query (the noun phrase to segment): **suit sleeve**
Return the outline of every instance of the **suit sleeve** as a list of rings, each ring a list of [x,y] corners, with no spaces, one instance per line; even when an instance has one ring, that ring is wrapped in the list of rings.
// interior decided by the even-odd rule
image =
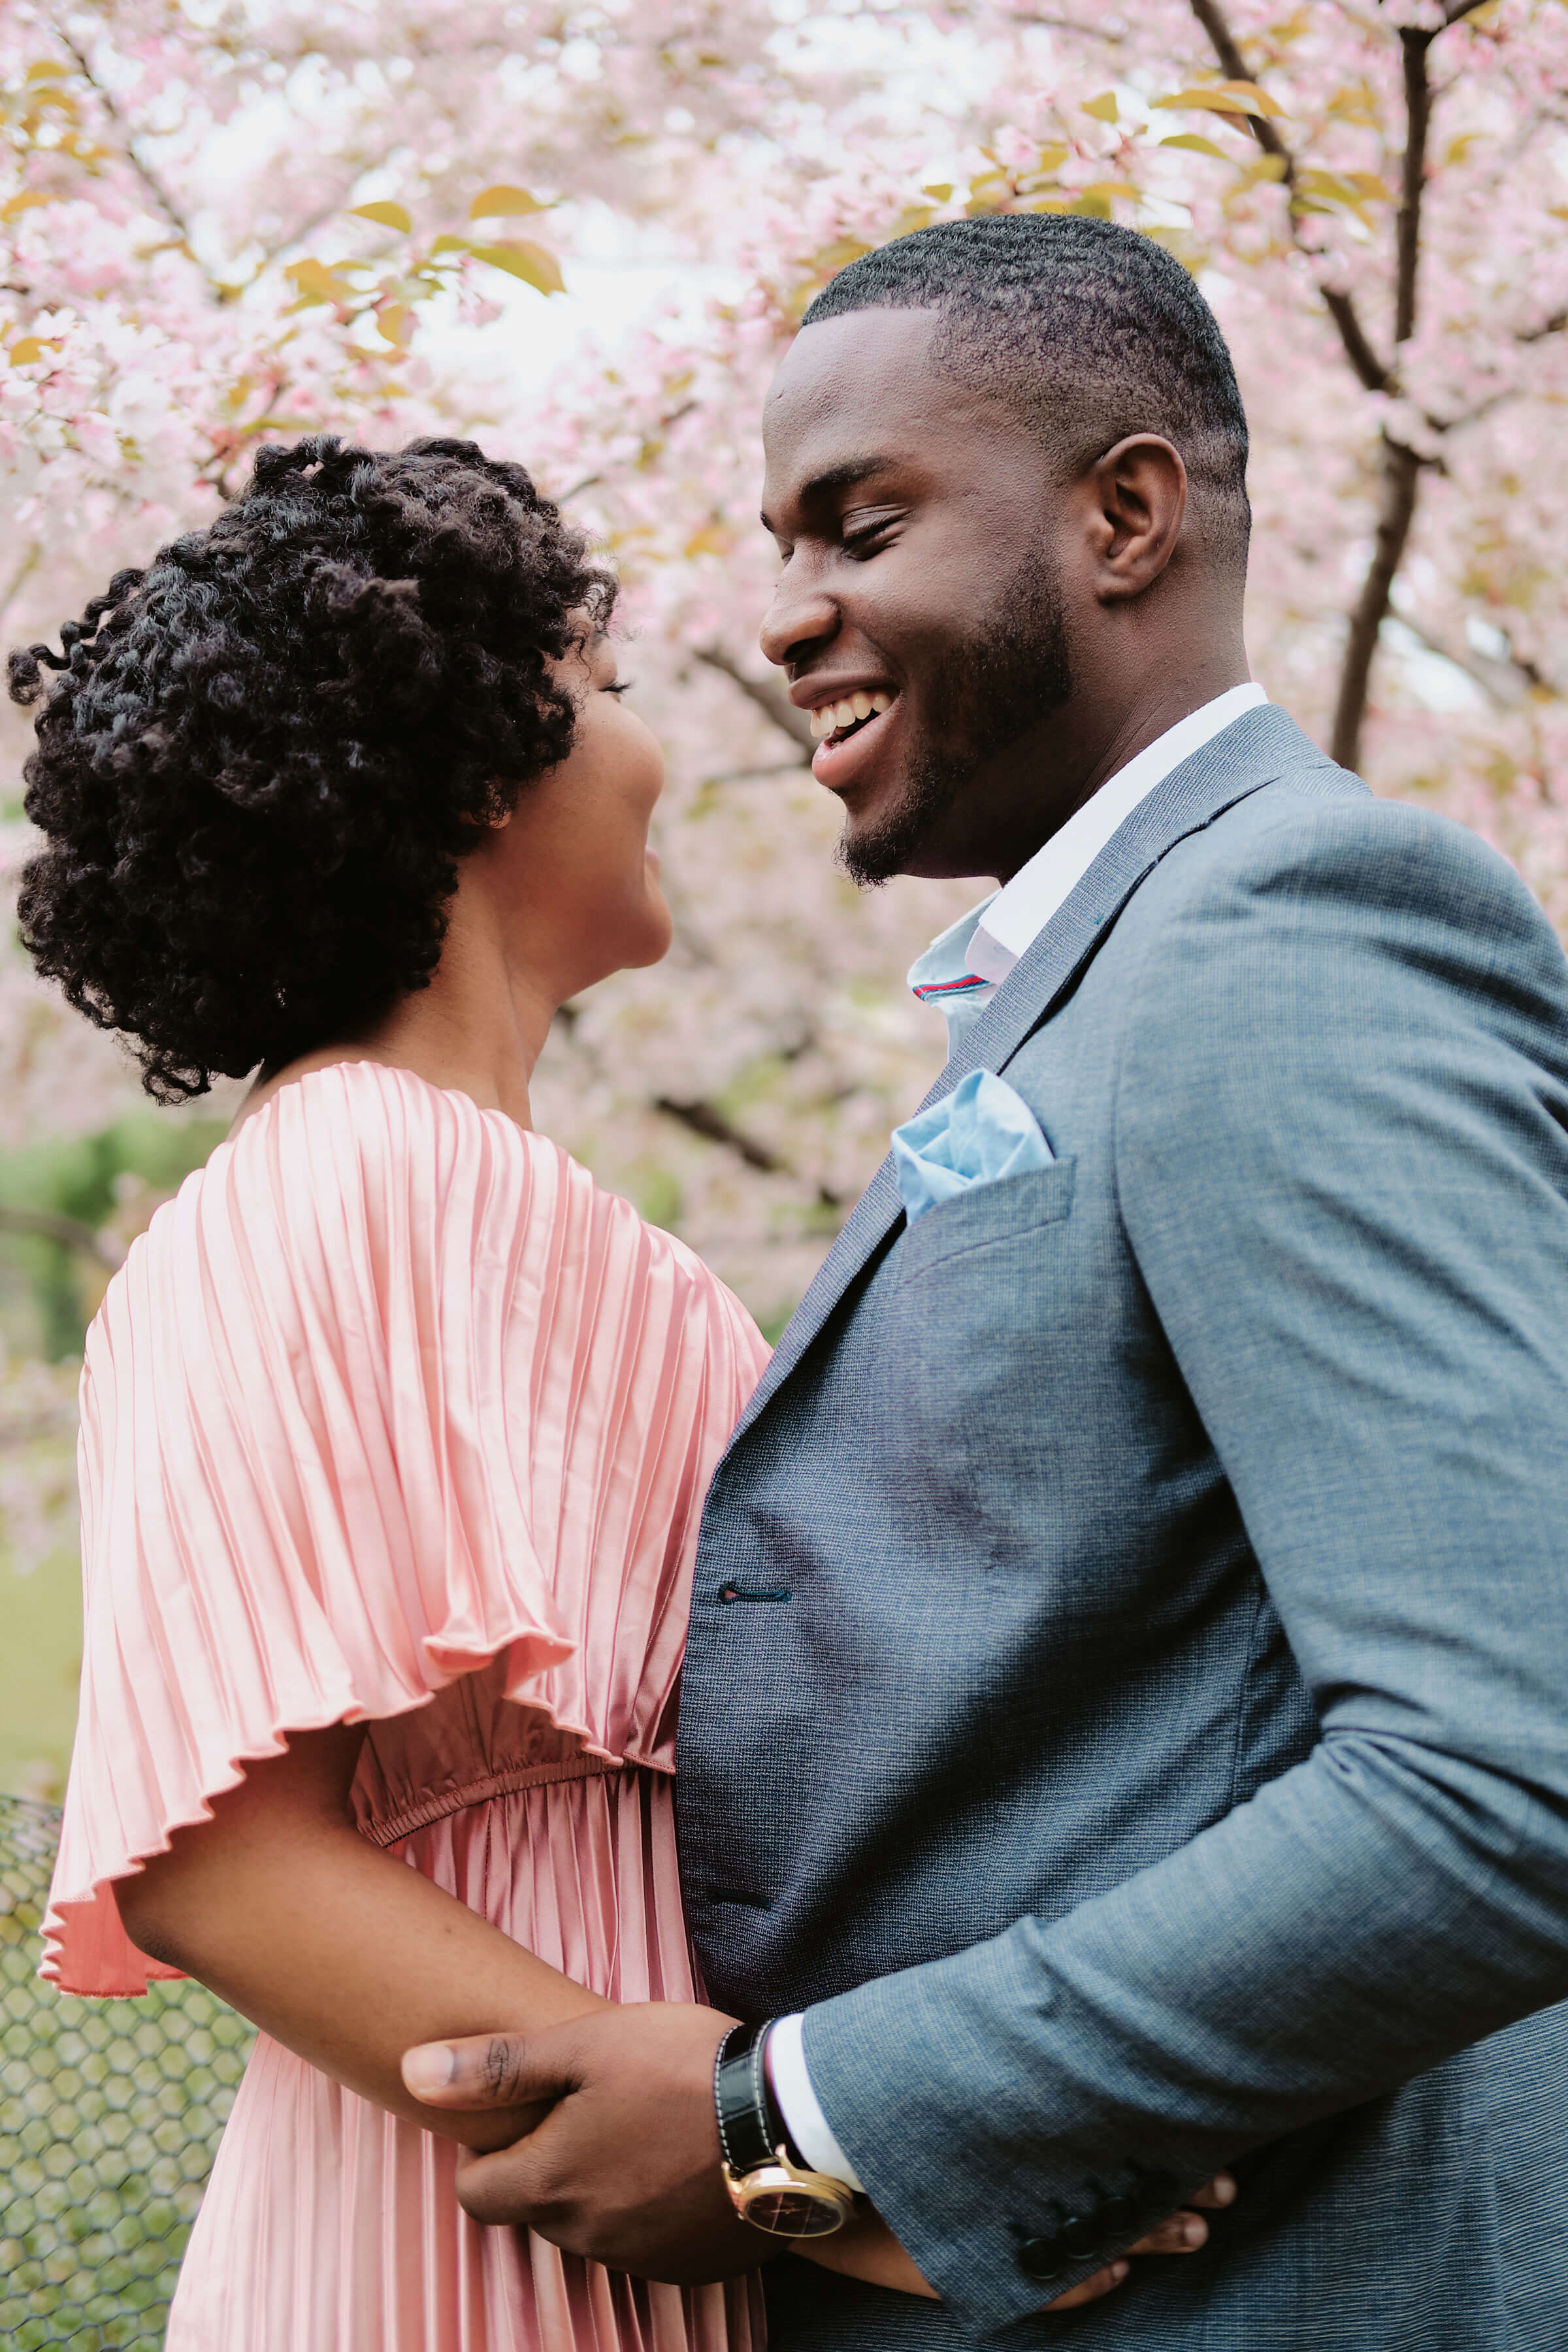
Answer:
[[[1311,1755],[1163,1861],[1053,1922],[1026,1917],[998,1938],[809,2011],[805,2050],[824,2107],[879,2205],[964,2322],[992,2329],[1042,2300],[1018,2265],[1016,2216],[1082,2210],[1094,2182],[1153,2179],[1170,2203],[1248,2148],[1381,2094],[1568,1990],[1568,976],[1546,919],[1505,864],[1459,829],[1386,802],[1300,813],[1228,866],[1211,856],[1155,933],[1131,995],[1114,1119],[1116,1180],[1126,1234],[1178,1366],[1226,1474],[1321,1727]],[[1061,2273],[1054,2294],[1104,2259],[1095,2247]]]

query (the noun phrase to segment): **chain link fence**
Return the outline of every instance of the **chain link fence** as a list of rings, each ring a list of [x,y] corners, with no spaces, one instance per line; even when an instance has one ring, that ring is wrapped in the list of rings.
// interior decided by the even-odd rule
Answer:
[[[0,2346],[7,2352],[157,2352],[182,2254],[253,2036],[253,2028],[203,1988],[191,1982],[158,1983],[137,2000],[64,1999],[37,1979],[40,1930],[59,1824],[56,1808],[0,1796]]]

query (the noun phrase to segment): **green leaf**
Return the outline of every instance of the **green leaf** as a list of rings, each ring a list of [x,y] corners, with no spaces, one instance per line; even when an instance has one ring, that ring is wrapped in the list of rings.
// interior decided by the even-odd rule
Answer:
[[[526,241],[509,241],[472,247],[473,256],[532,285],[543,295],[565,291],[564,283],[557,259],[547,249]]]
[[[1117,100],[1113,91],[1109,90],[1084,103],[1082,111],[1110,125],[1119,121],[1119,108]]]
[[[321,301],[343,306],[354,299],[354,288],[316,258],[309,257],[287,267],[285,274],[296,287],[301,306]]]
[[[352,215],[367,219],[380,225],[406,234],[412,230],[412,218],[404,205],[389,201],[377,201],[352,208]]]
[[[523,215],[551,208],[525,190],[513,185],[500,184],[489,188],[474,198],[469,207],[468,216],[471,220],[498,215]]]
[[[1158,142],[1161,148],[1183,149],[1229,161],[1236,160],[1215,142],[1199,134],[1183,133],[1175,134]]]
[[[1195,89],[1188,89],[1153,101],[1155,109],[1193,109],[1233,115],[1279,117],[1286,111],[1278,101],[1254,83],[1237,80]]]

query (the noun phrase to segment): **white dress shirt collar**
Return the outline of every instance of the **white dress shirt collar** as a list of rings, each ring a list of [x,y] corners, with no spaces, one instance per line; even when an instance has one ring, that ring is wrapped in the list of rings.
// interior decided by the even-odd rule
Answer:
[[[1108,780],[1006,884],[939,936],[910,971],[909,984],[921,1002],[940,1003],[949,1020],[950,1045],[986,1003],[1133,810],[1180,764],[1243,715],[1268,701],[1262,687],[1250,683],[1231,688],[1178,721]]]

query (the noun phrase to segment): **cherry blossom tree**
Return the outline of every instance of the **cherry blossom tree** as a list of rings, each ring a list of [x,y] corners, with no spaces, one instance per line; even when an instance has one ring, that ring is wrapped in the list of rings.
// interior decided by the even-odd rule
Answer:
[[[566,1011],[537,1081],[539,1120],[651,1215],[686,1234],[775,1326],[942,1053],[942,1027],[900,985],[909,958],[972,894],[910,883],[859,899],[831,866],[834,812],[810,777],[803,733],[753,644],[773,566],[755,518],[762,389],[813,290],[858,251],[935,218],[1005,209],[1091,212],[1160,237],[1196,272],[1235,348],[1254,427],[1257,536],[1248,642],[1268,689],[1379,789],[1417,796],[1481,829],[1568,918],[1568,846],[1560,801],[1568,660],[1558,645],[1568,480],[1557,425],[1568,383],[1568,18],[1560,0],[963,0],[938,8],[811,0],[113,0],[78,6],[15,0],[0,25],[0,599],[9,641],[48,632],[109,572],[232,497],[258,442],[328,424],[380,443],[458,428],[522,457],[601,541],[626,582],[627,665],[671,759],[659,837],[679,936],[666,966],[612,982]],[[124,1057],[43,995],[16,955],[0,966],[0,1152],[109,1129],[136,1097]],[[689,282],[632,334],[581,343],[544,392],[508,382],[504,353],[604,257],[684,268]],[[64,1371],[16,1362],[0,1391],[0,1511],[37,1547]],[[142,1181],[70,1242],[86,1303],[158,1189]],[[3,848],[14,866],[27,838],[14,803]],[[9,1213],[63,1214],[38,1198]]]

